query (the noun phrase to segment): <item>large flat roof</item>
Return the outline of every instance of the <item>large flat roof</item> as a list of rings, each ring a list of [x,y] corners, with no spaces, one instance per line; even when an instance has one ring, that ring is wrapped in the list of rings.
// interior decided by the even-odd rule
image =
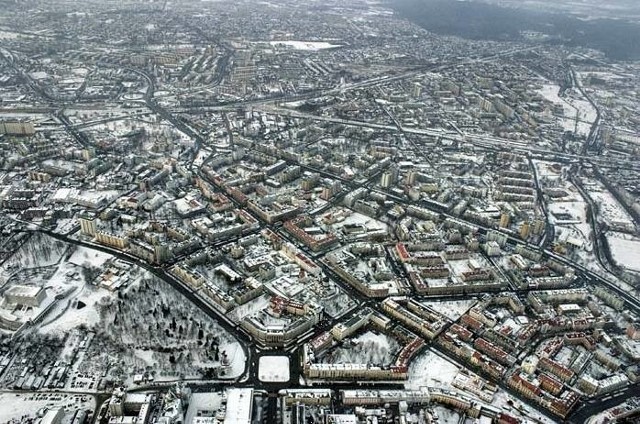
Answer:
[[[235,388],[227,390],[227,406],[224,424],[251,424],[251,420],[253,403],[253,388]]]
[[[37,296],[42,289],[41,287],[33,286],[18,285],[14,285],[7,290],[7,294],[15,296],[22,296],[33,297]]]

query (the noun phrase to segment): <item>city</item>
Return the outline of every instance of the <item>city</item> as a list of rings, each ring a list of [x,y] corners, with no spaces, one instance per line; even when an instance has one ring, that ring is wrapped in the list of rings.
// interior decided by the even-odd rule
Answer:
[[[407,10],[420,0],[281,1],[5,0],[0,26],[0,423],[202,424],[545,423],[637,422],[640,410],[640,52],[618,46],[541,30],[541,25],[519,28],[515,35],[482,38],[441,32],[422,16],[443,0],[426,0],[413,17]],[[640,8],[622,0],[618,11],[588,2],[575,10],[561,1],[548,16],[567,13],[575,26],[612,19],[613,25],[640,25]],[[485,13],[515,14],[512,1],[468,1]],[[522,3],[537,14],[542,0]]]

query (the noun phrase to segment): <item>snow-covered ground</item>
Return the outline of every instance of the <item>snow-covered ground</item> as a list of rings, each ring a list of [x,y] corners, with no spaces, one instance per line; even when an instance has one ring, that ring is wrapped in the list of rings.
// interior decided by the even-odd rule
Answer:
[[[575,116],[576,109],[570,105],[567,101],[559,96],[560,85],[553,84],[549,83],[550,84],[544,84],[538,92],[541,96],[553,104],[557,104],[563,106],[564,116],[569,117]]]
[[[290,378],[290,362],[288,356],[263,356],[259,358],[259,373],[258,377],[261,382],[288,382]]]
[[[95,250],[84,247],[77,247],[76,249],[69,259],[70,263],[80,266],[85,267],[90,266],[97,267],[101,266],[108,260],[114,257],[110,254]]]
[[[209,392],[205,393],[192,393],[190,400],[190,405],[187,412],[185,423],[192,423],[196,417],[200,415],[200,411],[204,410],[211,411],[215,411],[223,407],[223,395],[219,392]]]
[[[372,331],[367,331],[355,337],[348,339],[340,346],[326,353],[321,359],[323,363],[337,363],[342,364],[347,363],[364,364],[387,365],[391,364],[394,360],[401,347],[399,343],[391,337],[381,333],[375,333]]]
[[[294,50],[313,51],[317,51],[321,50],[334,48],[341,47],[341,45],[333,44],[328,42],[308,41],[297,41],[289,40],[287,41],[272,41],[268,43],[274,46],[287,46],[293,48]]]
[[[212,151],[208,149],[201,149],[198,153],[198,154],[193,163],[194,166],[198,167],[202,166],[202,165],[208,156],[211,155]]]
[[[407,389],[417,390],[424,386],[445,387],[451,387],[451,382],[453,381],[459,370],[458,366],[431,350],[427,350],[412,362],[409,368],[409,376],[405,384]]]
[[[561,179],[562,175],[562,169],[557,167],[556,164],[537,160],[533,160],[534,166],[536,167],[536,171],[540,179],[546,181],[553,181]]]
[[[584,222],[586,218],[586,203],[579,201],[563,201],[559,202],[554,202],[549,204],[549,211],[552,215],[550,218],[551,223],[561,225],[565,222],[572,223],[571,221],[580,222]],[[561,214],[564,215],[570,215],[572,218],[559,218],[556,216]]]
[[[451,384],[458,372],[460,367],[442,356],[438,353],[428,349],[415,360],[414,360],[409,369],[409,377],[405,385],[405,388],[415,390],[425,386],[447,388],[452,388]],[[525,405],[526,412],[521,412],[512,407],[512,405],[521,405],[520,401],[514,398],[502,389],[498,389],[491,404],[494,407],[500,408],[506,411],[511,415],[521,418],[524,422],[547,423],[551,424],[556,422],[541,414],[531,405]],[[448,421],[438,421],[441,422],[450,422]]]
[[[18,38],[19,34],[2,30],[1,32],[0,30],[0,40],[10,40]]]
[[[77,248],[73,252],[67,251],[67,244],[40,238],[28,242],[11,260],[19,267],[46,265],[46,269],[38,274],[37,284],[46,288],[51,299],[55,296],[60,297],[40,322],[31,328],[39,333],[63,336],[83,328],[102,333],[94,343],[107,343],[92,354],[90,363],[81,358],[75,362],[87,372],[90,367],[93,374],[100,375],[107,369],[113,368],[114,361],[123,368],[116,377],[129,382],[134,374],[150,370],[158,380],[196,379],[203,378],[211,369],[217,369],[220,377],[235,378],[244,373],[246,358],[242,346],[213,320],[185,299],[168,285],[136,267],[127,268],[128,283],[117,293],[90,284],[113,256],[87,248]]]
[[[558,119],[559,124],[563,127],[565,131],[576,131],[576,117],[578,120],[577,133],[586,137],[590,133],[591,125],[595,120],[597,116],[597,112],[593,106],[576,90],[569,90],[566,97],[559,97],[559,85],[549,83],[543,85],[538,92],[542,97],[553,104],[562,106],[563,112],[563,117]]]
[[[152,367],[156,380],[175,380],[183,376],[188,379],[200,379],[206,369],[218,369],[224,372],[224,377],[231,378],[237,377],[244,372],[246,357],[238,341],[220,327],[217,322],[194,306],[167,284],[159,280],[153,279],[145,272],[117,296],[113,297],[107,305],[99,309],[101,320],[99,326],[107,333],[108,343],[126,348],[124,362],[128,364],[128,372],[133,373]]]
[[[615,227],[620,226],[629,226],[629,228],[633,228],[633,220],[630,215],[626,212],[622,206],[608,190],[599,183],[589,184],[590,185],[585,184],[585,188],[589,193],[590,196],[599,207],[599,217],[611,226]]]
[[[115,294],[101,288],[88,284],[85,279],[85,268],[99,269],[107,260],[114,258],[111,255],[79,246],[73,253],[67,261],[62,261],[53,274],[43,285],[49,288],[54,294],[63,296],[44,319],[38,331],[45,333],[56,333],[65,334],[73,329],[83,325],[90,328],[100,323],[99,305],[109,301]]]
[[[245,370],[246,357],[239,343],[235,340],[228,340],[224,341],[221,345],[221,350],[224,351],[229,359],[228,367],[229,369],[226,375],[226,377],[232,378],[240,376]],[[230,336],[227,334],[228,338]]]
[[[640,272],[640,239],[631,236],[627,234],[614,232],[609,232],[606,236],[613,258],[617,264],[624,267],[629,270]]]
[[[99,324],[100,320],[98,309],[100,304],[104,302],[105,298],[110,298],[113,294],[104,289],[82,284],[69,298],[59,302],[44,321],[39,330],[42,333],[57,333],[64,334],[73,329],[83,325],[89,328],[93,327]]]
[[[420,302],[450,319],[455,321],[456,320],[470,309],[477,301],[473,299],[469,299],[465,300],[440,301],[426,302]]]

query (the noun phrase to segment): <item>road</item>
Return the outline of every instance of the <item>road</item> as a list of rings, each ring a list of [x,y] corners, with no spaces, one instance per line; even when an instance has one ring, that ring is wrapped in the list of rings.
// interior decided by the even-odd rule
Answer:
[[[577,424],[583,424],[587,422],[588,418],[605,410],[620,404],[631,397],[636,396],[640,393],[640,382],[637,382],[624,389],[597,396],[583,403],[569,418],[569,422]]]
[[[527,154],[527,159],[532,170],[534,177],[535,188],[537,195],[537,202],[545,218],[545,231],[538,245],[542,248],[546,248],[554,239],[554,226],[549,223],[549,213],[540,181],[538,170],[534,163],[530,154]]]
[[[615,276],[614,267],[609,263],[607,258],[603,251],[601,234],[602,235],[598,219],[598,214],[599,206],[595,204],[592,198],[585,190],[579,177],[580,169],[579,167],[572,167],[572,169],[569,173],[569,179],[574,186],[578,189],[578,191],[588,205],[589,219],[591,226],[593,237],[593,247],[596,258],[603,270]]]
[[[570,71],[573,84],[583,96],[591,105],[596,111],[596,118],[592,124],[588,135],[582,149],[582,154],[585,155],[590,150],[598,150],[598,143],[601,121],[601,110],[593,100],[583,88],[575,69],[569,66]]]

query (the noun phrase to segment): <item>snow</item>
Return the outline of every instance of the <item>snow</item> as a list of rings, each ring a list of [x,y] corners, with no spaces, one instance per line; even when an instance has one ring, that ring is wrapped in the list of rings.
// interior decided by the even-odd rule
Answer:
[[[65,362],[70,363],[75,350],[82,341],[82,336],[78,330],[72,330],[66,340],[64,347],[59,356],[61,360]]]
[[[254,315],[260,311],[269,307],[270,297],[266,295],[263,295],[251,301],[239,306],[232,310],[229,314],[229,318],[238,322],[246,317]]]
[[[73,293],[67,301],[60,302],[53,311],[48,315],[54,319],[46,321],[39,329],[41,333],[56,333],[65,334],[71,330],[85,324],[89,328],[96,326],[100,323],[100,318],[98,308],[104,297],[110,297],[113,295],[106,290],[84,284],[79,291]],[[86,306],[77,310],[78,301],[83,302]]]
[[[560,88],[557,84],[543,84],[542,88],[537,91],[542,97],[551,102],[557,104],[562,104],[565,110],[571,110],[571,107],[559,96],[559,92]]]
[[[2,30],[1,32],[0,30],[0,40],[5,40],[14,39],[18,38],[18,34],[13,32],[10,32]]]
[[[198,154],[193,163],[194,166],[198,167],[202,166],[202,165],[209,155],[210,156],[212,153],[212,151],[208,149],[201,149],[198,153]]]
[[[579,119],[586,122],[591,123],[597,118],[597,112],[590,103],[586,100],[582,100],[572,99],[571,102],[574,107],[578,110]]]
[[[432,350],[428,350],[418,357],[411,365],[409,371],[409,377],[405,385],[406,389],[415,390],[425,386],[447,388],[451,388],[451,384],[455,377],[458,373],[459,367]],[[512,397],[502,389],[498,389],[494,398],[491,404],[494,407],[508,410],[510,415],[528,419],[540,423],[554,423],[554,421],[538,412],[533,406],[526,404],[528,412],[522,413],[511,407],[509,400],[512,404],[520,404],[520,401]]]
[[[104,298],[114,296],[108,291],[86,284],[81,267],[86,267],[91,264],[95,267],[99,267],[112,256],[88,249],[79,248],[71,256],[68,261],[61,261],[51,276],[41,284],[48,289],[52,296],[61,296],[54,307],[50,310],[40,326],[39,331],[45,333],[59,333],[64,334],[81,325],[90,327],[98,324],[100,320],[97,306]],[[87,305],[78,309],[78,300]]]
[[[611,225],[627,225],[633,228],[633,220],[611,193],[598,183],[595,187],[586,187],[592,199],[600,208],[599,214],[605,221]]]
[[[458,412],[443,406],[438,405],[433,408],[435,413],[438,418],[437,422],[441,424],[458,424],[461,418]]]
[[[597,112],[593,106],[585,99],[575,97],[581,96],[580,91],[572,90],[566,92],[567,96],[563,98],[559,96],[560,87],[555,84],[545,84],[537,92],[548,101],[554,104],[563,106],[563,118],[558,118],[559,122],[563,127],[565,131],[575,131],[575,121],[577,117],[579,119],[577,133],[586,136],[589,134],[591,127],[597,116]]]
[[[329,351],[321,357],[321,363],[344,364],[348,364],[352,363],[359,364],[390,365],[394,360],[401,347],[397,341],[389,336],[371,331],[367,331],[346,341],[338,347]]]
[[[145,362],[147,365],[152,367],[156,364],[156,360],[154,358],[153,359],[154,351],[149,350],[135,349],[134,351],[134,355],[138,358]]]
[[[587,223],[587,215],[586,213],[587,203],[582,201],[562,201],[550,203],[548,207],[550,213],[549,218],[549,222],[556,225],[556,239],[560,241],[575,240],[581,244],[587,252],[593,251],[592,242],[593,235],[591,225]],[[561,214],[569,215],[571,218],[561,216]],[[594,258],[587,260],[591,262]]]
[[[586,221],[586,202],[575,201],[577,202],[554,202],[549,205],[549,210],[553,215],[566,214],[571,215],[572,219],[566,220],[567,221],[572,221],[566,223],[582,222]],[[560,220],[553,216],[550,219],[551,223],[561,225],[563,224],[565,220]]]
[[[288,382],[290,378],[289,368],[290,364],[289,358],[285,356],[263,356],[259,358],[259,373],[258,377],[261,382]]]
[[[196,417],[200,415],[200,411],[204,410],[209,411],[216,411],[222,407],[223,398],[221,393],[217,392],[209,392],[205,393],[193,393],[189,400],[190,404],[187,413],[185,423],[192,423]]]
[[[472,299],[466,300],[441,301],[425,302],[420,302],[423,304],[440,313],[450,319],[455,321],[456,320],[470,309],[476,302],[476,300]]]
[[[368,232],[375,232],[388,231],[388,225],[382,222],[357,212],[354,212],[345,208],[337,208],[332,210],[323,216],[332,215],[342,215],[343,217],[333,224],[331,226],[332,231],[337,232],[347,225],[360,225],[365,227]]]
[[[523,403],[510,395],[502,389],[498,389],[492,402],[491,406],[505,410],[511,415],[522,420],[527,420],[523,422],[532,422],[544,424],[551,424],[556,423],[556,421],[538,412],[537,408],[536,408],[530,404]],[[511,406],[512,405],[521,405],[525,406],[527,412],[522,412]]]
[[[548,101],[554,104],[561,105],[563,108],[563,114],[565,118],[560,119],[567,130],[573,130],[575,121],[574,120],[576,113],[576,108],[571,105],[566,99],[560,97],[559,94],[560,87],[555,84],[544,84],[540,90],[538,90],[538,94],[539,94]]]
[[[229,369],[227,373],[226,372],[226,377],[233,378],[240,376],[245,370],[246,357],[238,341],[233,341],[231,342],[225,342],[221,344],[220,349],[227,353],[228,358],[231,358],[229,365]]]
[[[337,45],[326,42],[302,41],[298,41],[289,40],[285,41],[273,41],[269,42],[270,45],[275,46],[285,46],[293,48],[294,50],[315,51],[334,48],[341,47],[341,45]]]
[[[412,362],[409,368],[409,376],[405,384],[406,389],[417,390],[424,386],[445,387],[450,387],[452,382],[460,369],[456,365],[444,358],[434,351],[427,350]]]
[[[634,238],[622,233],[610,232],[607,235],[607,240],[610,247],[613,258],[617,264],[630,270],[640,272],[640,239]]]
[[[113,258],[112,255],[88,248],[84,247],[77,247],[73,255],[69,258],[69,262],[76,265],[84,267],[90,266],[95,267],[100,267],[107,261]]]

